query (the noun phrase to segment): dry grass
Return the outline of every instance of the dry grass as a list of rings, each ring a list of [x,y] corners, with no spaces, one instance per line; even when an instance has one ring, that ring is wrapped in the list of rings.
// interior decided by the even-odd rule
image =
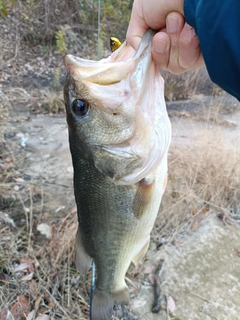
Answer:
[[[154,231],[154,237],[160,244],[173,240],[175,236],[181,232],[185,234],[198,228],[207,213],[214,213],[220,218],[226,217],[228,222],[235,223],[240,221],[240,206],[239,202],[240,196],[240,152],[235,150],[233,146],[228,149],[222,145],[221,137],[216,131],[212,140],[209,139],[213,132],[206,129],[199,140],[187,147],[171,146],[169,156],[169,179],[167,189],[163,198],[160,215],[157,220],[156,227]]]
[[[181,75],[174,75],[162,70],[160,72],[164,79],[165,83],[165,98],[167,101],[178,100],[183,100],[187,99],[192,95],[196,94],[217,95],[222,91],[219,87],[211,82],[208,75],[205,67],[193,70],[185,72]]]
[[[40,93],[41,108],[43,108],[45,112],[50,113],[56,113],[65,112],[65,108],[63,99],[62,90],[61,92],[50,90],[41,90]]]

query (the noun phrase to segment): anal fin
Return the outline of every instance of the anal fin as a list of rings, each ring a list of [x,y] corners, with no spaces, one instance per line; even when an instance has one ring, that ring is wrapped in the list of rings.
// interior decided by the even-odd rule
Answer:
[[[85,251],[84,246],[83,248],[80,232],[79,228],[76,235],[75,246],[75,260],[76,266],[79,272],[84,275],[86,274],[90,267],[92,259]]]

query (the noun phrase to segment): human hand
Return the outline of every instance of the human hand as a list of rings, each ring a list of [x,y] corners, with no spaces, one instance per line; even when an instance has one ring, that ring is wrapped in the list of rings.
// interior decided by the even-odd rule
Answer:
[[[153,39],[152,52],[153,59],[159,67],[175,74],[180,74],[187,70],[199,67],[204,65],[201,49],[199,44],[199,40],[195,33],[194,29],[185,22],[183,15],[183,0],[135,0],[133,6],[132,13],[127,34],[127,42],[135,49],[137,48],[145,31],[150,28],[158,30]]]

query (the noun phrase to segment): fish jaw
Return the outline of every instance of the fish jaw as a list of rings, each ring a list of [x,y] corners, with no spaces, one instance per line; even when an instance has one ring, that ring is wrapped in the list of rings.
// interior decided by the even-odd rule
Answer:
[[[118,185],[131,185],[140,181],[158,166],[169,147],[171,135],[171,127],[167,112],[163,94],[164,82],[158,70],[151,57],[151,42],[154,33],[150,30],[145,34],[137,51],[133,54],[132,48],[126,42],[108,58],[97,61],[93,61],[77,58],[71,55],[66,56],[65,63],[70,75],[71,81],[75,82],[76,91],[81,92],[83,98],[94,105],[93,109],[103,113],[96,126],[98,120],[93,121],[94,126],[85,139],[86,143],[91,151],[93,161],[97,169],[110,178]],[[106,134],[102,135],[102,130],[97,131],[97,127],[106,129]],[[106,164],[110,161],[113,165],[107,165],[110,170],[106,170]],[[121,166],[118,165],[121,157]],[[88,129],[92,125],[88,124]]]

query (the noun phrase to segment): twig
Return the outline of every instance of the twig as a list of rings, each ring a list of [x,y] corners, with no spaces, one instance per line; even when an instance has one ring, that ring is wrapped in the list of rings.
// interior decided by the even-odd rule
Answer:
[[[160,303],[161,297],[161,292],[160,283],[161,285],[160,279],[164,262],[163,258],[162,260],[161,258],[159,266],[156,271],[155,274],[154,278],[155,296],[153,305],[152,310],[153,313],[157,313],[160,311],[161,305],[161,301]]]
[[[49,291],[50,290],[45,289],[47,288],[41,285],[42,289],[45,290],[52,299],[53,301],[63,313],[67,318],[67,319],[72,320],[66,312],[61,306],[59,303],[53,296]]]
[[[212,301],[197,294],[190,291],[186,290],[187,291],[192,295],[197,297],[204,301],[205,301],[212,304],[217,305],[220,307],[223,307],[221,308],[232,310],[232,308],[222,305],[217,302]]]

